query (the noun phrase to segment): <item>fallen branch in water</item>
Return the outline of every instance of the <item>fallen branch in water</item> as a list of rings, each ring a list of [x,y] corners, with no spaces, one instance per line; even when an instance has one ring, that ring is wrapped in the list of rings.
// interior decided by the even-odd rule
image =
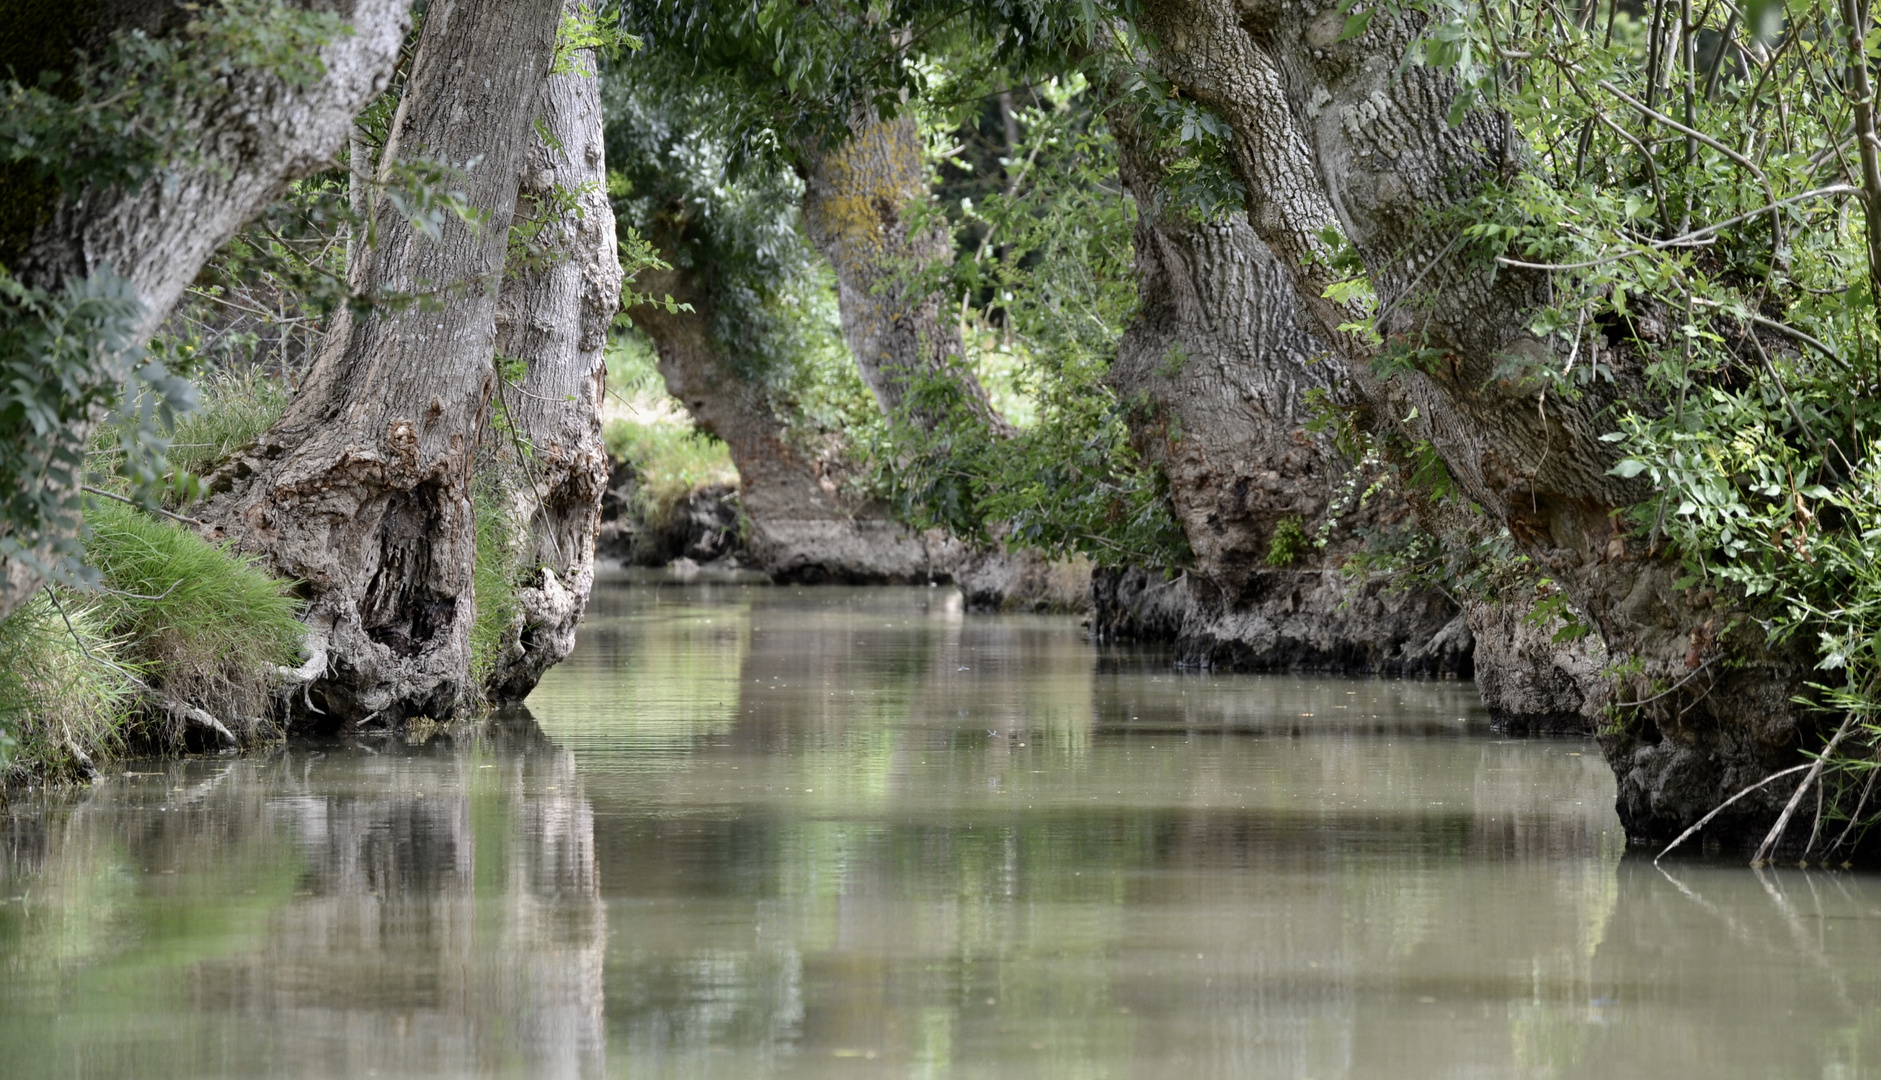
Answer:
[[[1771,775],[1740,791],[1714,809],[1681,834],[1656,856],[1654,860],[1655,864],[1667,854],[1697,832],[1726,809],[1743,797],[1780,778],[1812,767],[1815,763],[1811,762],[1789,768]]]
[[[1840,727],[1827,745],[1811,764],[1809,771],[1792,795],[1778,819],[1766,835],[1752,859],[1751,866],[1762,866],[1775,847],[1807,789],[1817,780],[1835,748],[1852,727],[1856,714],[1851,711],[1846,716]]]

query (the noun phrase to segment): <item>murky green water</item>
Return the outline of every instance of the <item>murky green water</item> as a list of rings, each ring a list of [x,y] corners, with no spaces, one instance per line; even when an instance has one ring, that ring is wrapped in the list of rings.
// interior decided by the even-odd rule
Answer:
[[[1881,878],[1623,860],[1607,772],[1589,744],[1492,736],[1467,685],[1176,674],[1142,658],[1098,656],[1071,619],[962,617],[948,589],[821,590],[640,584],[600,595],[579,652],[530,699],[531,712],[479,737],[296,745],[268,757],[139,765],[79,796],[15,807],[0,854],[0,1077],[1010,1077],[1014,1078],[1881,1077]]]

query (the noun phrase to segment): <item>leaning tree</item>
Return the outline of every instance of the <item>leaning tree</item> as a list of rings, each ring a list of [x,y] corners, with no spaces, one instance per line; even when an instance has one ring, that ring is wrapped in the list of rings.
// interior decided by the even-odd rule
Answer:
[[[542,83],[551,71],[563,9],[562,0],[436,0],[428,6],[394,121],[378,160],[367,218],[374,241],[356,246],[348,282],[363,301],[337,312],[301,388],[279,422],[210,478],[215,495],[201,513],[240,546],[266,553],[276,568],[305,584],[311,657],[299,674],[309,684],[294,699],[340,723],[450,716],[473,691],[469,668],[476,554],[472,483],[480,436],[497,390],[497,308],[522,173],[528,163]],[[421,163],[451,171],[459,197],[457,212],[410,215],[382,189],[400,166]],[[566,449],[577,471],[583,450],[579,432]]]
[[[0,618],[13,610],[49,576],[73,573],[85,451],[104,410],[140,384],[169,408],[189,405],[188,387],[142,357],[142,345],[213,253],[294,179],[331,162],[358,111],[385,87],[408,26],[408,0],[271,4],[92,1],[70,4],[19,1],[0,4],[0,60],[7,102],[0,152],[0,250],[0,463]],[[134,480],[161,461],[162,438],[155,424],[132,425],[128,460]]]

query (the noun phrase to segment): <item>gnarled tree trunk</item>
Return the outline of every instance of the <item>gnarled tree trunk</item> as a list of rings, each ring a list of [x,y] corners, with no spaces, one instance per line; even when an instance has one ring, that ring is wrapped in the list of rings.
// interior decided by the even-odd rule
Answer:
[[[923,381],[932,380],[999,431],[1007,430],[966,360],[958,328],[943,316],[940,293],[914,291],[906,278],[952,258],[952,242],[942,222],[917,229],[912,216],[929,198],[923,142],[912,115],[905,112],[890,121],[861,116],[847,141],[808,154],[802,213],[810,240],[836,271],[843,333],[863,377],[887,416],[903,414],[929,426],[939,419],[931,403],[918,400]]]
[[[637,306],[631,312],[636,324],[654,340],[667,391],[681,401],[701,429],[725,441],[740,476],[740,504],[753,529],[746,546],[755,562],[776,580],[799,582],[887,583],[925,582],[945,573],[925,539],[868,507],[851,505],[824,463],[792,440],[765,387],[737,371],[711,332],[714,303],[708,269],[692,265],[680,240],[687,221],[659,221],[651,234],[673,267],[643,271],[635,283],[644,293],[691,306],[692,311],[674,311],[656,303]]]
[[[1331,404],[1351,393],[1337,363],[1316,363],[1329,349],[1302,319],[1291,279],[1240,214],[1218,223],[1200,223],[1164,207],[1162,155],[1133,117],[1118,108],[1109,115],[1124,181],[1140,208],[1135,237],[1141,308],[1119,345],[1109,380],[1132,410],[1132,436],[1140,451],[1163,470],[1196,564],[1180,583],[1113,582],[1104,612],[1119,615],[1130,598],[1147,605],[1140,619],[1147,627],[1184,595],[1190,603],[1173,629],[1184,662],[1243,669],[1306,669],[1427,675],[1470,675],[1473,639],[1456,604],[1435,589],[1395,589],[1382,579],[1353,584],[1342,569],[1370,532],[1417,526],[1406,502],[1392,491],[1381,467],[1362,468],[1345,459],[1328,434],[1309,431],[1315,393]],[[1275,536],[1287,530],[1300,539],[1282,566],[1271,565]],[[1325,529],[1323,549],[1304,543]]]
[[[599,411],[605,388],[604,348],[612,319],[620,305],[621,273],[615,220],[608,197],[600,79],[586,53],[573,59],[571,70],[549,75],[537,95],[537,132],[522,171],[516,223],[536,232],[529,246],[533,263],[505,281],[496,314],[498,355],[528,365],[520,386],[497,383],[504,421],[487,432],[496,453],[512,462],[506,493],[513,518],[525,528],[527,575],[517,593],[519,613],[505,633],[485,690],[492,702],[521,701],[548,669],[572,652],[577,625],[593,587],[596,533],[609,470]]]
[[[323,75],[298,87],[265,70],[236,68],[219,80],[219,95],[181,104],[196,159],[169,164],[135,187],[103,184],[68,192],[11,168],[0,174],[7,189],[0,215],[0,261],[24,284],[56,291],[85,276],[108,272],[128,280],[142,313],[130,337],[141,341],[153,332],[206,262],[248,219],[280,195],[288,183],[329,163],[346,137],[352,117],[386,86],[407,28],[409,0],[345,0],[313,6],[339,13],[351,30],[319,49]],[[14,3],[0,8],[7,35],[0,42],[0,64],[25,85],[35,85],[42,70],[70,70],[73,49],[97,56],[113,32],[161,33],[182,6],[174,3],[132,4],[93,0],[80,4]],[[0,618],[9,613],[42,583],[42,575],[25,561],[0,556]],[[91,416],[71,441],[82,448],[98,418]]]
[[[1618,813],[1634,841],[1663,842],[1735,793],[1788,763],[1817,735],[1790,698],[1801,689],[1811,658],[1772,648],[1741,604],[1678,586],[1677,563],[1626,532],[1618,512],[1650,494],[1642,484],[1609,475],[1616,448],[1601,442],[1616,403],[1645,408],[1642,361],[1624,348],[1603,349],[1597,359],[1615,372],[1616,383],[1592,383],[1576,402],[1546,398],[1542,385],[1507,375],[1509,361],[1565,365],[1567,358],[1526,328],[1549,283],[1539,272],[1489,268],[1456,256],[1459,225],[1432,226],[1432,212],[1472,197],[1486,180],[1523,166],[1510,120],[1497,112],[1473,108],[1456,127],[1446,123],[1457,86],[1444,71],[1399,63],[1419,24],[1379,8],[1358,37],[1340,41],[1348,16],[1333,5],[1298,6],[1274,0],[1152,0],[1144,9],[1145,27],[1160,44],[1157,63],[1179,88],[1218,110],[1232,130],[1236,169],[1247,191],[1249,219],[1286,268],[1378,418],[1433,446],[1456,481],[1594,622],[1612,653],[1635,668],[1617,696],[1623,722],[1602,740],[1619,782]],[[1336,328],[1366,315],[1325,296],[1336,275],[1322,229],[1339,229],[1365,263],[1384,316],[1378,329],[1387,341],[1426,349],[1424,366],[1385,377],[1372,371],[1373,350]],[[1707,830],[1728,844],[1759,838],[1790,791],[1778,782],[1739,802]]]
[[[355,287],[367,296],[425,293],[430,301],[339,313],[300,392],[278,424],[211,479],[217,494],[204,513],[223,533],[267,554],[278,570],[305,583],[316,654],[305,702],[341,723],[451,715],[468,692],[468,631],[474,618],[471,479],[474,454],[493,393],[496,296],[539,87],[548,72],[562,8],[561,0],[435,0],[428,6],[410,77],[379,170],[422,154],[461,169],[460,187],[482,224],[446,216],[440,241],[427,240],[383,199],[375,207],[378,240],[351,270]]]

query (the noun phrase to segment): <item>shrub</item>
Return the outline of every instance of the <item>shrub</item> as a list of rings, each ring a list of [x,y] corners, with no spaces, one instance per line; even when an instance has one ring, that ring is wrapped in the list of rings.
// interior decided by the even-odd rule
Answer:
[[[1293,565],[1304,554],[1310,544],[1300,516],[1290,516],[1278,522],[1271,537],[1270,546],[1265,560],[1268,566],[1283,567]]]

